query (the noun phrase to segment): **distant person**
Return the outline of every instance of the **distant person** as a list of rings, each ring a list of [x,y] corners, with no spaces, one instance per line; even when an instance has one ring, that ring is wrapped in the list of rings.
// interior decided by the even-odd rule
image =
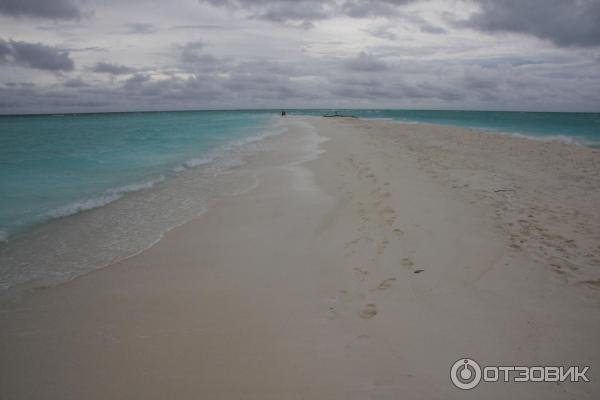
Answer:
[[[286,116],[287,114],[285,110],[281,111],[281,116]]]

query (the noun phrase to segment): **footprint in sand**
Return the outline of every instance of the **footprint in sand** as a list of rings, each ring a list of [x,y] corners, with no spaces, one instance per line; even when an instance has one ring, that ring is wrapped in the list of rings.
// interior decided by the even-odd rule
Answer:
[[[394,229],[393,231],[397,236],[401,236],[405,234],[404,233],[401,229]]]
[[[384,214],[393,214],[391,215],[395,214],[395,212],[391,207],[387,206],[381,211],[383,215]]]
[[[378,255],[382,255],[384,252],[386,248],[389,243],[389,241],[385,240],[387,241],[384,241],[377,246],[377,253]]]
[[[396,279],[397,278],[394,277],[386,279],[379,284],[376,288],[372,289],[373,290],[386,290],[390,288],[391,288],[393,280],[394,281],[396,281]]]
[[[596,279],[598,280],[589,280],[578,282],[578,285],[587,285],[590,289],[599,290],[600,290],[600,279]]]
[[[353,270],[356,277],[360,280],[365,280],[369,272],[368,271],[358,267],[353,268]]]
[[[391,207],[387,206],[381,211],[382,218],[383,217],[384,218],[386,223],[388,226],[392,226],[395,222],[396,218],[395,216],[395,212]]]
[[[414,262],[409,258],[403,258],[400,263],[403,267],[408,269],[414,266]]]
[[[328,311],[327,319],[330,320],[335,320],[337,316],[337,314],[336,310],[334,306],[329,306]]]
[[[376,306],[375,304],[367,304],[360,310],[359,314],[361,318],[366,319],[370,319],[374,317],[377,313]]]

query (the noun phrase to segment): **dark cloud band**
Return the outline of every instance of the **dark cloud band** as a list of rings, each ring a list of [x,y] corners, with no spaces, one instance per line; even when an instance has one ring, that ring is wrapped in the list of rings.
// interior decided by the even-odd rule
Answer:
[[[122,65],[114,64],[103,62],[99,62],[94,65],[91,69],[92,72],[100,73],[104,73],[112,75],[116,75],[129,74],[135,72],[135,69]]]
[[[69,0],[0,0],[0,14],[16,17],[32,17],[56,19],[79,19],[85,14],[80,5],[77,1]]]
[[[41,70],[56,71],[70,71],[74,69],[74,62],[70,57],[68,52],[55,47],[50,46],[39,43],[31,43],[11,40],[7,41],[0,39],[0,63],[17,65]]]
[[[282,23],[300,23],[309,24],[315,21],[323,20],[340,16],[346,16],[354,18],[362,18],[382,16],[389,16],[395,14],[397,7],[420,0],[325,0],[321,1],[313,0],[200,0],[198,1],[220,7],[225,7],[235,10],[240,10],[255,18]]]
[[[559,46],[600,46],[600,0],[504,0],[476,0],[482,8],[465,23],[469,26],[483,31],[494,32],[501,31],[528,34],[549,40]]]

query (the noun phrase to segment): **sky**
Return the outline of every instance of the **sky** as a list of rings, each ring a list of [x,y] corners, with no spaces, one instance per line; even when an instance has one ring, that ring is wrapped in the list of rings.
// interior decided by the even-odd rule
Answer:
[[[600,0],[159,0],[0,0],[0,114],[213,109],[282,108],[339,108],[442,109],[541,111],[600,111]]]

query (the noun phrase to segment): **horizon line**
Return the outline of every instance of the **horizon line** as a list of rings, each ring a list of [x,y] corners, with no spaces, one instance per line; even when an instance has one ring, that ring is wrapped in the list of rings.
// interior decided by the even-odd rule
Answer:
[[[528,110],[509,110],[487,109],[429,108],[344,108],[327,107],[284,108],[226,108],[204,109],[175,109],[151,110],[104,111],[64,112],[14,113],[16,114],[4,114],[0,112],[0,117],[49,116],[97,115],[102,114],[152,113],[181,112],[250,112],[254,111],[261,112],[279,112],[284,111],[288,112],[299,111],[397,111],[429,111],[433,112],[438,111],[461,112],[496,112],[519,113],[562,113],[585,114],[598,114],[600,111],[550,111]]]

